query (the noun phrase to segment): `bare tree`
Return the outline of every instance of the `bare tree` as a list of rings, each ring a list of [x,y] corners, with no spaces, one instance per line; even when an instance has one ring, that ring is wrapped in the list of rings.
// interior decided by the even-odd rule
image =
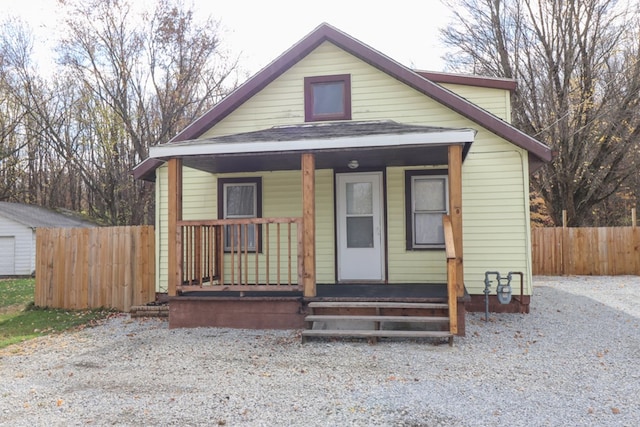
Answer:
[[[41,95],[42,83],[35,74],[35,68],[32,63],[33,39],[31,32],[24,22],[10,18],[1,23],[0,41],[0,200],[20,201],[47,204],[48,194],[44,188],[45,181],[39,173],[45,169],[49,172],[55,168],[50,164],[44,166],[42,154],[46,155],[46,150],[42,149],[28,99],[29,97],[44,102]]]
[[[153,4],[153,10],[141,9],[139,4],[125,0],[59,0],[67,15],[64,25],[64,37],[58,46],[59,60],[55,73],[44,78],[32,63],[31,40],[24,27],[14,25],[0,36],[0,198],[79,210],[107,224],[137,224],[153,222],[153,186],[133,179],[129,171],[147,156],[149,147],[168,140],[233,88],[237,63],[224,55],[218,35],[218,24],[210,18],[200,20],[178,0],[162,0]]]
[[[125,0],[91,0],[63,2],[70,12],[67,22],[68,35],[61,45],[62,63],[69,71],[74,81],[81,84],[85,100],[85,115],[89,120],[84,121],[93,149],[88,155],[89,164],[104,166],[101,178],[95,180],[101,184],[99,211],[106,213],[105,221],[112,223],[140,223],[153,211],[152,188],[147,184],[133,181],[128,172],[147,155],[149,146],[165,142],[220,98],[230,88],[223,85],[236,69],[236,63],[223,55],[217,34],[217,25],[211,18],[199,21],[179,3],[166,0],[158,2],[154,11],[137,13],[133,4]]]
[[[613,197],[620,197],[636,169],[634,154],[638,151],[640,132],[640,46],[638,40],[638,12],[627,9],[613,0],[464,0],[448,1],[456,20],[441,31],[442,38],[453,50],[446,60],[452,70],[518,79],[519,85],[512,99],[514,125],[551,146],[555,154],[554,160],[536,173],[532,180],[532,187],[543,197],[554,223],[560,223],[562,209],[567,211],[570,225],[586,225],[612,222],[612,215],[603,215],[605,203]]]

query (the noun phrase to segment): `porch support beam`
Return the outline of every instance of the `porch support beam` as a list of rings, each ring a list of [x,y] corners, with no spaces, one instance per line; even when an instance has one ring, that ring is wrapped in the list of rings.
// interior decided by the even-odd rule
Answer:
[[[182,220],[182,159],[173,158],[168,161],[168,263],[168,296],[176,296],[177,292],[177,288],[180,284],[181,278],[182,250],[181,237],[177,223]]]
[[[450,145],[448,148],[448,172],[449,194],[449,213],[451,220],[455,248],[456,260],[456,279],[457,297],[464,297],[463,255],[462,207],[462,145]]]
[[[303,217],[302,221],[303,227],[303,258],[302,262],[303,270],[302,274],[303,288],[303,293],[305,297],[316,297],[316,285],[315,224],[315,156],[311,153],[304,153],[301,157],[302,183],[302,189]]]

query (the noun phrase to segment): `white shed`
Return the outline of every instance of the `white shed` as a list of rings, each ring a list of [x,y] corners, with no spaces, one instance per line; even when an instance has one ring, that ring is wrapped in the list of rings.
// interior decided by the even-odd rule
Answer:
[[[96,224],[79,218],[72,213],[61,213],[37,206],[17,203],[0,202],[0,276],[32,275],[35,270],[36,238],[36,229],[40,227],[47,228],[63,228],[94,227]]]

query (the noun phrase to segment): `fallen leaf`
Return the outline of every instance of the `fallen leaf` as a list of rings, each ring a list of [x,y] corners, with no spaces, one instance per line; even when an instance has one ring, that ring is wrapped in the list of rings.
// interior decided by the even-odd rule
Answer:
[[[620,414],[620,412],[621,412],[619,408],[615,407],[611,408],[613,414]]]

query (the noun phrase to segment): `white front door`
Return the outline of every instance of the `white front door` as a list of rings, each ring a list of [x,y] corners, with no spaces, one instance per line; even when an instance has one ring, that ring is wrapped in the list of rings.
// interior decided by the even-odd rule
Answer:
[[[338,282],[359,281],[379,282],[385,280],[384,243],[384,231],[382,179],[382,172],[369,172],[365,173],[349,173],[336,175],[336,193],[338,257]]]

